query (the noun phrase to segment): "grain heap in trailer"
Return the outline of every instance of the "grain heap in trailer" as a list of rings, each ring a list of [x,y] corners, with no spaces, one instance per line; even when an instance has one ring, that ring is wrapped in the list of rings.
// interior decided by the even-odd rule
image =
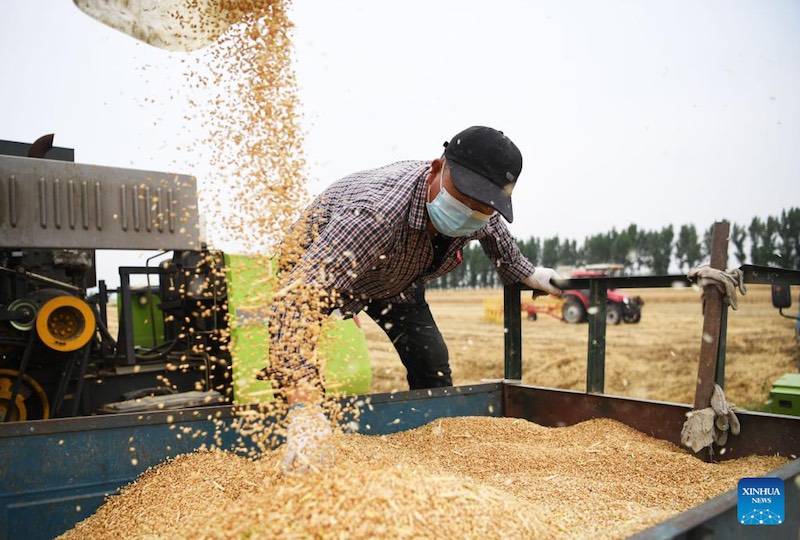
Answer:
[[[699,277],[707,280],[703,335],[698,337],[698,380],[693,407],[604,395],[605,345],[609,288],[646,288],[690,284],[686,276],[611,277],[596,276],[564,281],[563,289],[589,290],[586,388],[583,393],[522,385],[520,286],[504,289],[505,378],[489,384],[369,395],[369,367],[362,353],[336,364],[335,360],[363,346],[363,337],[354,326],[335,334],[349,344],[330,351],[330,379],[341,378],[337,411],[336,462],[332,469],[296,478],[279,474],[280,435],[266,440],[260,427],[283,419],[265,415],[250,423],[249,412],[272,409],[246,406],[259,398],[269,404],[269,388],[237,385],[237,370],[249,377],[260,358],[249,346],[263,340],[261,315],[235,292],[252,287],[246,276],[253,264],[205,247],[199,234],[195,183],[190,176],[73,163],[74,154],[44,138],[32,145],[5,141],[0,159],[0,191],[7,196],[0,226],[3,278],[2,467],[1,538],[210,537],[348,536],[353,538],[455,536],[554,538],[595,536],[607,538],[763,537],[763,528],[745,525],[737,514],[737,479],[766,475],[782,482],[785,513],[769,533],[792,539],[799,533],[800,417],[733,410],[724,400],[726,297],[713,283],[726,280],[727,223],[716,224],[711,269]],[[119,268],[120,287],[110,291],[95,273],[95,249],[161,249],[171,254],[156,266]],[[745,266],[736,274],[742,282],[800,285],[799,271]],[[118,294],[119,331],[113,337],[108,313],[110,295]],[[128,279],[140,273],[158,283],[136,291]],[[230,354],[230,339],[243,341],[240,359]]]

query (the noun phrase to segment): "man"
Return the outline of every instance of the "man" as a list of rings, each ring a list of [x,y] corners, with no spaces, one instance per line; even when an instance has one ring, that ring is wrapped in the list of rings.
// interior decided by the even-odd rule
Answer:
[[[461,263],[461,249],[472,240],[478,240],[505,284],[520,282],[542,292],[558,295],[562,292],[549,281],[558,277],[551,268],[535,267],[520,252],[503,219],[513,221],[511,195],[522,168],[522,156],[515,144],[499,130],[475,125],[457,134],[445,147],[443,156],[432,161],[405,161],[353,174],[336,182],[322,193],[294,226],[285,244],[282,265],[284,287],[278,292],[272,310],[271,377],[290,406],[285,470],[302,469],[325,458],[312,455],[331,430],[322,412],[314,405],[322,401],[322,391],[318,369],[312,361],[321,318],[335,309],[349,317],[363,310],[382,327],[394,344],[406,370],[410,389],[452,386],[447,348],[425,300],[425,283],[451,271]]]

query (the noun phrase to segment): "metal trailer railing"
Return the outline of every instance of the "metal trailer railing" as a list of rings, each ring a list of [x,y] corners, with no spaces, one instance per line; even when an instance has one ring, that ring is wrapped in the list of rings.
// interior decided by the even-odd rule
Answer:
[[[607,293],[609,289],[688,287],[693,285],[686,275],[656,275],[652,276],[603,277],[580,278],[560,280],[558,284],[561,289],[588,289],[590,304],[588,323],[586,393],[604,394],[605,373]],[[522,377],[522,316],[519,308],[522,292],[531,289],[521,284],[515,284],[504,287],[504,323],[505,327],[504,378],[511,381],[520,381]],[[773,284],[800,285],[800,270],[750,265],[741,266],[744,284]],[[715,382],[724,388],[724,376],[726,349],[727,309],[723,309],[721,313],[719,341]]]

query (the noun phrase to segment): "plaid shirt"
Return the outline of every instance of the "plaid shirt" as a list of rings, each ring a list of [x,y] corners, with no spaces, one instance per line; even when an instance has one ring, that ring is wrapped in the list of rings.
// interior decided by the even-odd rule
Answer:
[[[336,304],[345,315],[352,315],[363,309],[370,300],[386,300],[402,303],[413,302],[418,287],[451,271],[461,263],[463,246],[477,239],[496,268],[503,283],[517,282],[532,275],[534,267],[520,252],[502,217],[497,213],[478,231],[469,236],[453,239],[440,263],[433,267],[434,253],[427,227],[427,177],[430,161],[404,161],[374,169],[358,172],[336,181],[317,198],[293,227],[288,236],[300,245],[297,253],[283,264],[283,270],[289,272],[283,283],[313,282],[324,291],[335,291]],[[285,354],[293,348],[283,334],[286,328],[298,328],[300,321],[289,320],[302,317],[300,310],[285,305],[281,308],[273,307],[273,317],[278,317],[273,326],[273,354]],[[283,304],[299,300],[286,297]]]

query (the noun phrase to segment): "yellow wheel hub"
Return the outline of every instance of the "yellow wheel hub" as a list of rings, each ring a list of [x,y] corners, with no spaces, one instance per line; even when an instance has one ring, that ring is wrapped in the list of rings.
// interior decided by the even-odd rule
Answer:
[[[11,369],[0,369],[0,422],[5,421],[8,415],[8,421],[20,421],[50,418],[49,403],[46,393],[37,381],[28,375],[24,375],[18,385],[18,390],[12,407],[11,399],[14,381],[18,378],[19,372]]]
[[[36,327],[37,333],[42,342],[53,350],[65,352],[77,350],[90,341],[95,331],[96,320],[91,308],[85,301],[73,296],[66,295],[53,298],[48,301],[40,308],[36,320]]]

